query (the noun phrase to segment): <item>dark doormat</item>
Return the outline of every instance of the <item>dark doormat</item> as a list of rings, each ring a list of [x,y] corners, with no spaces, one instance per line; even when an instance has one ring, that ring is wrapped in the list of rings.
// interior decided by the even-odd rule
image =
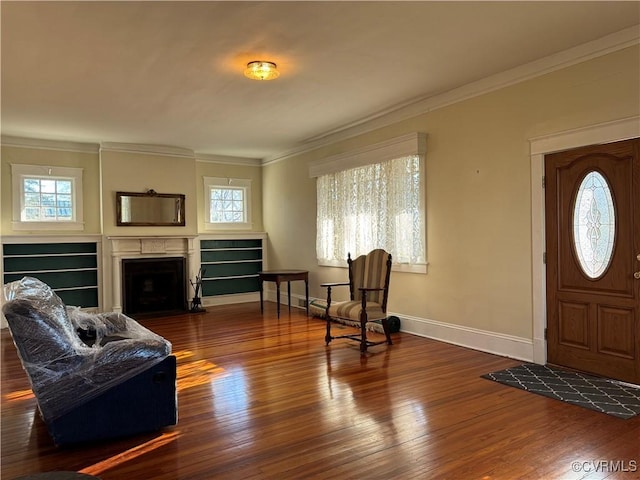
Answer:
[[[506,385],[611,415],[620,418],[627,419],[640,414],[640,388],[611,380],[584,374],[536,364],[523,364],[523,365],[483,375],[481,377]]]

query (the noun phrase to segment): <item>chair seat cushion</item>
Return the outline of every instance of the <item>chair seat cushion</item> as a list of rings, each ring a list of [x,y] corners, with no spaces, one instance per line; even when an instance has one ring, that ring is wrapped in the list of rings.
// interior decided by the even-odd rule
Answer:
[[[361,301],[348,301],[346,302],[332,303],[329,309],[329,316],[333,318],[340,318],[359,321],[362,309]],[[382,319],[386,317],[386,313],[382,310],[381,305],[375,302],[367,302],[366,310],[367,314],[367,321],[370,321]]]

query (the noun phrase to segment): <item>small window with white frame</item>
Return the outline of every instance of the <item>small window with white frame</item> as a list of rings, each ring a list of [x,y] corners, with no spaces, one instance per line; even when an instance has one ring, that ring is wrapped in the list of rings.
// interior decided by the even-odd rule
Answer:
[[[13,191],[12,195],[13,207],[13,221],[12,225],[14,230],[83,230],[82,185],[83,170],[80,168],[17,164],[11,164]]]
[[[215,177],[203,177],[204,181],[205,209],[205,229],[210,230],[224,230],[251,229],[251,180]]]

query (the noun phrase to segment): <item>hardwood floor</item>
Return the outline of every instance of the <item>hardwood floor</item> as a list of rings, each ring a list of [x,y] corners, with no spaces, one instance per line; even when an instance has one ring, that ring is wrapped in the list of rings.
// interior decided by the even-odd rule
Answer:
[[[305,316],[303,310],[283,311],[277,320],[275,303],[265,303],[265,314],[261,317],[259,303],[211,307],[208,313],[147,320],[141,322],[173,343],[173,352],[178,356],[179,424],[160,432],[113,441],[56,449],[36,411],[35,402],[7,329],[2,331],[2,427],[1,478],[8,480],[31,473],[58,470],[80,471],[98,476],[104,480],[196,479],[287,479],[330,478],[509,479],[640,478],[640,417],[623,420],[501,385],[481,378],[482,374],[522,363],[517,361],[401,333],[393,335],[394,345],[373,347],[367,356],[361,357],[356,342],[337,340],[325,348],[323,321]],[[573,472],[574,462],[580,462],[579,471]]]

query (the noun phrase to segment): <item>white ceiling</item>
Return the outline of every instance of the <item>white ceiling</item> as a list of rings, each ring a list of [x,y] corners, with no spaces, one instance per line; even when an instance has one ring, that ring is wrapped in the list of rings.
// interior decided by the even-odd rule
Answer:
[[[1,2],[1,126],[3,135],[93,143],[114,142],[178,146],[206,154],[266,159],[273,157],[397,109],[625,30],[640,31],[640,1],[500,2],[309,2],[206,2]],[[282,76],[271,82],[250,81],[241,75],[247,62],[257,59],[277,62]]]

